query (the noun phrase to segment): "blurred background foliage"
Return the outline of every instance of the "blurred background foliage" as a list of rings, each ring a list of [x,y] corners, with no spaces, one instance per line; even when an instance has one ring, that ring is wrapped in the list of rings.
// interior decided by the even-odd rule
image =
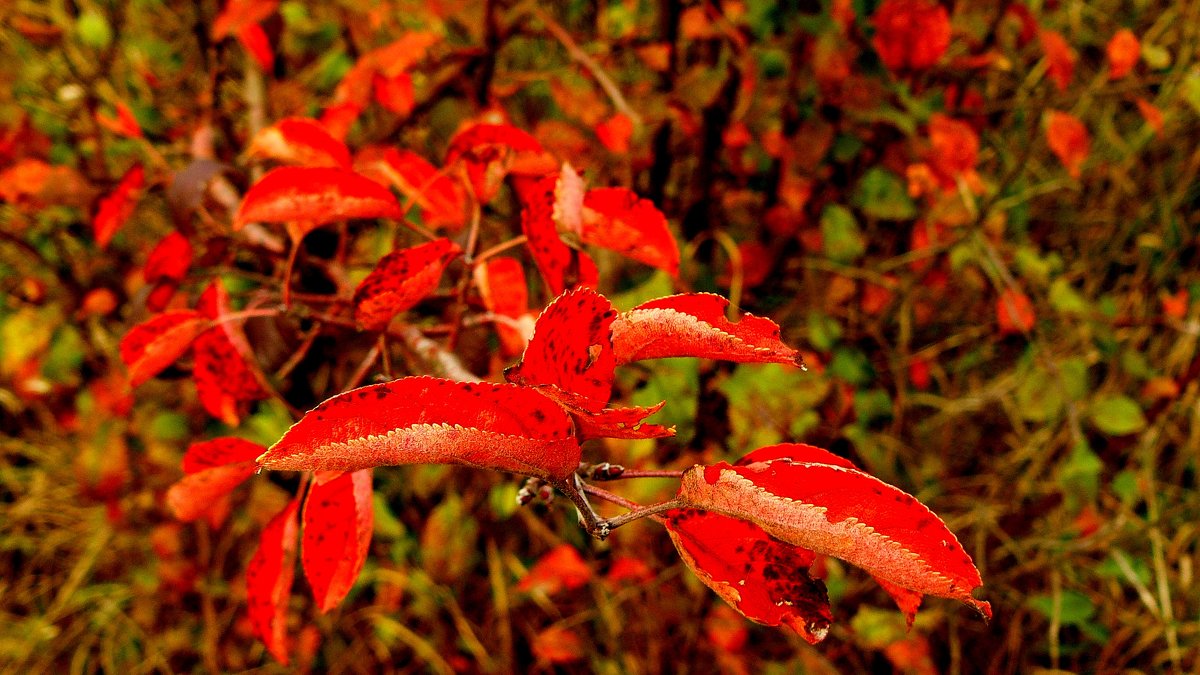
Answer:
[[[873,581],[831,560],[824,571],[838,621],[821,646],[743,620],[687,573],[657,525],[639,522],[602,543],[588,542],[568,506],[515,508],[513,478],[440,466],[376,471],[376,534],[365,572],[343,607],[319,617],[303,593],[292,594],[296,663],[321,672],[904,672],[1196,672],[1200,667],[1198,420],[1200,257],[1200,1],[961,0],[619,1],[544,6],[528,1],[243,2],[266,43],[214,37],[217,1],[11,0],[0,8],[0,121],[0,670],[7,672],[179,672],[273,668],[243,618],[244,564],[265,521],[287,501],[288,477],[255,480],[224,527],[174,523],[161,499],[189,442],[229,433],[271,444],[293,420],[278,399],[257,403],[235,429],[206,417],[178,369],[128,395],[115,347],[126,329],[149,315],[142,266],[154,242],[179,228],[198,251],[192,275],[176,292],[184,305],[216,274],[241,298],[271,285],[228,229],[228,201],[177,194],[198,157],[220,161],[235,199],[258,169],[243,153],[254,131],[286,116],[327,117],[338,85],[362,55],[417,30],[440,38],[411,72],[411,93],[377,100],[345,130],[348,145],[405,147],[437,162],[457,128],[485,113],[505,117],[600,185],[629,185],[666,212],[685,256],[679,280],[601,255],[601,288],[622,308],[679,289],[716,291],[783,325],[785,340],[806,350],[810,369],[677,361],[626,369],[618,386],[628,404],[669,403],[655,420],[679,426],[675,440],[604,443],[590,455],[647,469],[729,459],[764,444],[794,439],[830,448],[916,496],[944,518],[980,567],[996,619],[987,626],[953,603],[931,598],[911,631]],[[337,374],[371,345],[323,343],[293,372],[287,398],[301,408],[336,392]],[[90,224],[95,204],[135,162],[147,166],[147,191],[108,249],[95,245]],[[538,558],[565,541],[581,550],[586,570],[522,582]],[[508,189],[485,210],[485,236],[500,242],[511,232],[517,208]],[[459,353],[478,372],[498,372],[488,340],[464,341]],[[670,491],[670,481],[639,481],[624,494],[642,502]],[[279,364],[285,338],[258,337],[265,362]]]

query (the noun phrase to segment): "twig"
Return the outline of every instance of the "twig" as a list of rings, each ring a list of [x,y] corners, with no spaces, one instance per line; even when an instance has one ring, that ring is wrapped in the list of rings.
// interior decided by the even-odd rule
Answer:
[[[616,85],[599,64],[589,55],[583,51],[563,27],[539,7],[535,4],[529,3],[528,12],[543,22],[551,34],[561,43],[573,60],[577,62],[584,67],[608,96],[617,110],[628,117],[633,123],[635,128],[643,126],[643,119],[628,103]]]

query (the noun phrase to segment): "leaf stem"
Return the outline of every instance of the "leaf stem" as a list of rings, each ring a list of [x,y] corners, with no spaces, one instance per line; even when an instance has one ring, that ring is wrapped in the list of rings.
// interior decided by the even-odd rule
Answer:
[[[518,236],[490,247],[476,255],[473,260],[473,264],[477,265],[490,258],[504,251],[526,243],[527,239],[527,235],[518,235]]]

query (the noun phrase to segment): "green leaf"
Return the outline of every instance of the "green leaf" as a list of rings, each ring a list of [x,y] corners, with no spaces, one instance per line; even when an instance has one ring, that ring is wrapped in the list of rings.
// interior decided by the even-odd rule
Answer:
[[[809,316],[808,329],[808,340],[818,350],[822,352],[830,352],[842,336],[842,327],[836,319],[820,313],[814,313]]]
[[[876,166],[868,170],[858,185],[854,198],[853,203],[865,213],[876,218],[888,220],[905,220],[913,218],[917,215],[916,207],[908,195],[906,186],[900,178],[891,172]]]
[[[864,254],[866,250],[866,244],[854,215],[845,207],[835,204],[831,204],[825,208],[821,216],[820,223],[826,256],[835,262],[846,263],[852,262]]]
[[[1200,114],[1200,66],[1194,66],[1183,79],[1182,85],[1180,91],[1183,98],[1190,105],[1199,116]]]
[[[1143,42],[1141,46],[1141,56],[1149,68],[1157,70],[1167,69],[1171,64],[1173,58],[1168,50],[1161,46]]]
[[[1082,400],[1086,397],[1088,390],[1088,363],[1081,357],[1074,357],[1058,363],[1063,389],[1070,401],[1077,401]]]
[[[887,391],[882,389],[872,389],[863,391],[858,391],[854,394],[853,405],[858,423],[864,425],[868,425],[874,422],[888,420],[893,417],[893,402]]]
[[[82,44],[98,49],[106,48],[111,42],[113,37],[111,28],[106,18],[98,12],[85,12],[76,19],[75,31]]]
[[[862,351],[852,348],[840,348],[835,350],[827,368],[827,374],[839,378],[857,387],[867,386],[873,379],[875,372],[868,358]]]
[[[1061,625],[1078,626],[1083,624],[1095,614],[1096,608],[1088,596],[1074,590],[1066,590],[1059,594],[1059,607],[1058,616]],[[1026,604],[1049,619],[1054,615],[1054,596],[1046,594],[1029,597]]]
[[[1023,419],[1033,422],[1047,422],[1058,418],[1061,414],[1064,404],[1063,392],[1056,378],[1041,368],[1035,368],[1022,378],[1015,392],[1015,401]]]
[[[1089,309],[1089,305],[1085,298],[1071,286],[1066,279],[1060,277],[1051,284],[1049,291],[1049,301],[1051,306],[1060,313],[1071,315],[1085,314]]]
[[[1106,434],[1116,436],[1127,435],[1141,431],[1146,427],[1147,421],[1142,410],[1136,402],[1128,396],[1120,395],[1115,395],[1096,401],[1089,412],[1089,416],[1093,424],[1101,431]]]
[[[1058,466],[1057,477],[1060,486],[1069,499],[1076,501],[1081,497],[1091,500],[1097,496],[1099,485],[1099,477],[1103,468],[1103,461],[1093,452],[1084,440],[1076,443],[1070,455]]]

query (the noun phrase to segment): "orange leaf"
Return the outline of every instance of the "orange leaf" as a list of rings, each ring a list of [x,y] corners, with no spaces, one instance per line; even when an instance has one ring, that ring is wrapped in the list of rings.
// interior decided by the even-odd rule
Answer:
[[[1155,106],[1146,99],[1139,97],[1135,102],[1140,113],[1145,121],[1151,128],[1154,132],[1156,136],[1161,137],[1164,124],[1164,116],[1160,109]]]
[[[373,79],[373,90],[375,100],[387,110],[400,117],[406,117],[413,109],[415,103],[412,75],[406,72],[401,72],[389,78],[377,73]]]
[[[800,353],[780,342],[780,329],[773,321],[746,313],[733,322],[726,317],[729,300],[706,292],[671,296],[650,301],[621,314],[612,323],[612,336],[614,351],[618,365],[644,359],[688,356],[743,362],[771,362],[803,365]]]
[[[124,102],[119,101],[115,103],[116,118],[112,117],[97,110],[95,115],[96,121],[104,128],[118,135],[130,138],[143,138],[144,134],[132,112]]]
[[[438,287],[445,266],[462,252],[460,247],[448,239],[442,238],[427,243],[387,254],[379,262],[373,270],[356,288],[353,298],[356,321],[368,330],[377,331],[384,329],[394,316],[413,307]]]
[[[1069,85],[1073,77],[1077,56],[1060,32],[1044,29],[1038,33],[1040,43],[1048,63],[1048,76],[1060,91],[1065,90]]]
[[[1000,331],[1004,335],[1029,331],[1033,328],[1036,318],[1034,308],[1028,296],[1018,290],[1008,289],[1003,292],[996,303],[996,313]]]
[[[617,113],[595,126],[595,132],[602,145],[613,153],[624,154],[629,152],[631,138],[634,130],[632,120],[623,113]]]
[[[823,456],[801,447],[790,450],[800,459],[774,459],[731,466],[726,463],[693,467],[684,474],[678,496],[690,506],[749,521],[781,541],[819,553],[840,558],[867,570],[873,576],[914,592],[961,600],[990,618],[990,605],[972,598],[971,591],[983,584],[971,559],[941,520],[913,497],[869,475],[845,465],[844,459],[835,464],[809,461]]]
[[[166,497],[167,503],[178,520],[190,522],[202,517],[213,515],[214,509],[219,509],[225,496],[255,473],[255,459],[266,449],[261,445],[233,437],[224,437],[194,444],[188,448],[183,460],[183,469],[186,475],[170,487]]]
[[[353,218],[387,218],[401,220],[405,215],[392,193],[385,187],[359,174],[341,168],[313,167],[281,167],[268,172],[248,190],[234,218],[233,226],[236,231],[249,222],[306,222],[314,226],[335,221]]]
[[[1122,79],[1132,71],[1140,59],[1140,53],[1141,47],[1138,38],[1128,29],[1121,29],[1111,38],[1106,47],[1106,53],[1109,64],[1109,80],[1115,80]]]
[[[351,473],[346,473],[324,483],[316,482],[311,486],[304,505],[301,562],[320,611],[324,613],[340,604],[352,587],[360,572],[367,556],[374,524],[372,478],[372,469],[365,469]]]
[[[1080,178],[1082,167],[1090,152],[1091,139],[1088,130],[1080,120],[1072,114],[1053,110],[1048,113],[1046,131],[1049,147],[1073,178]]]
[[[145,179],[143,167],[139,164],[135,164],[123,176],[113,191],[99,200],[92,223],[95,240],[101,249],[105,249],[115,234],[125,223],[133,213],[140,198]]]
[[[569,544],[561,544],[542,556],[530,569],[518,584],[518,590],[524,592],[539,590],[551,596],[564,590],[574,590],[586,585],[593,575],[592,569],[583,559],[576,548]]]
[[[237,40],[252,57],[262,71],[269,73],[274,69],[274,53],[267,36],[259,24],[254,23],[243,26],[237,33]]]
[[[509,384],[459,383],[432,377],[407,377],[387,383],[366,386],[334,396],[307,413],[281,439],[259,458],[259,465],[272,470],[331,470],[350,471],[377,466],[424,463],[452,463],[560,480],[575,473],[581,456],[570,419],[557,404],[527,388]]]
[[[538,661],[553,664],[566,664],[573,663],[583,660],[586,655],[585,647],[583,641],[576,632],[569,629],[557,626],[552,626],[536,634],[531,645],[531,650]]]
[[[973,176],[978,159],[979,139],[973,128],[965,122],[959,121],[940,113],[936,113],[930,118],[929,131],[931,150],[929,162],[943,190],[952,191],[957,189],[957,178],[961,176],[968,177]]]
[[[214,21],[210,32],[213,39],[218,40],[237,33],[248,25],[260,23],[274,13],[279,4],[279,0],[228,0]]]
[[[248,613],[253,631],[264,643],[273,657],[283,665],[288,665],[289,655],[287,649],[286,622],[288,598],[293,581],[298,528],[296,516],[300,505],[299,500],[293,500],[269,522],[262,532],[259,547],[251,559],[246,572]]]
[[[160,314],[131,328],[122,339],[119,346],[121,358],[128,370],[130,385],[136,387],[164,369],[185,353],[199,334],[210,327],[211,322],[198,311],[183,310]]]
[[[951,35],[951,28],[948,14],[945,8],[932,0],[883,0],[870,21],[877,31],[872,42],[886,67],[893,71],[927,69],[936,64],[948,48]]]
[[[285,118],[271,126],[260,130],[251,141],[247,154],[252,157],[269,158],[287,164],[305,166],[349,168],[350,164],[350,154],[344,143],[331,135],[324,126],[317,121],[305,118]]]
[[[583,225],[581,237],[584,242],[612,250],[638,261],[666,271],[673,276],[678,276],[679,250],[664,216],[650,200],[640,198],[629,189],[617,187],[589,190],[584,197]]]

